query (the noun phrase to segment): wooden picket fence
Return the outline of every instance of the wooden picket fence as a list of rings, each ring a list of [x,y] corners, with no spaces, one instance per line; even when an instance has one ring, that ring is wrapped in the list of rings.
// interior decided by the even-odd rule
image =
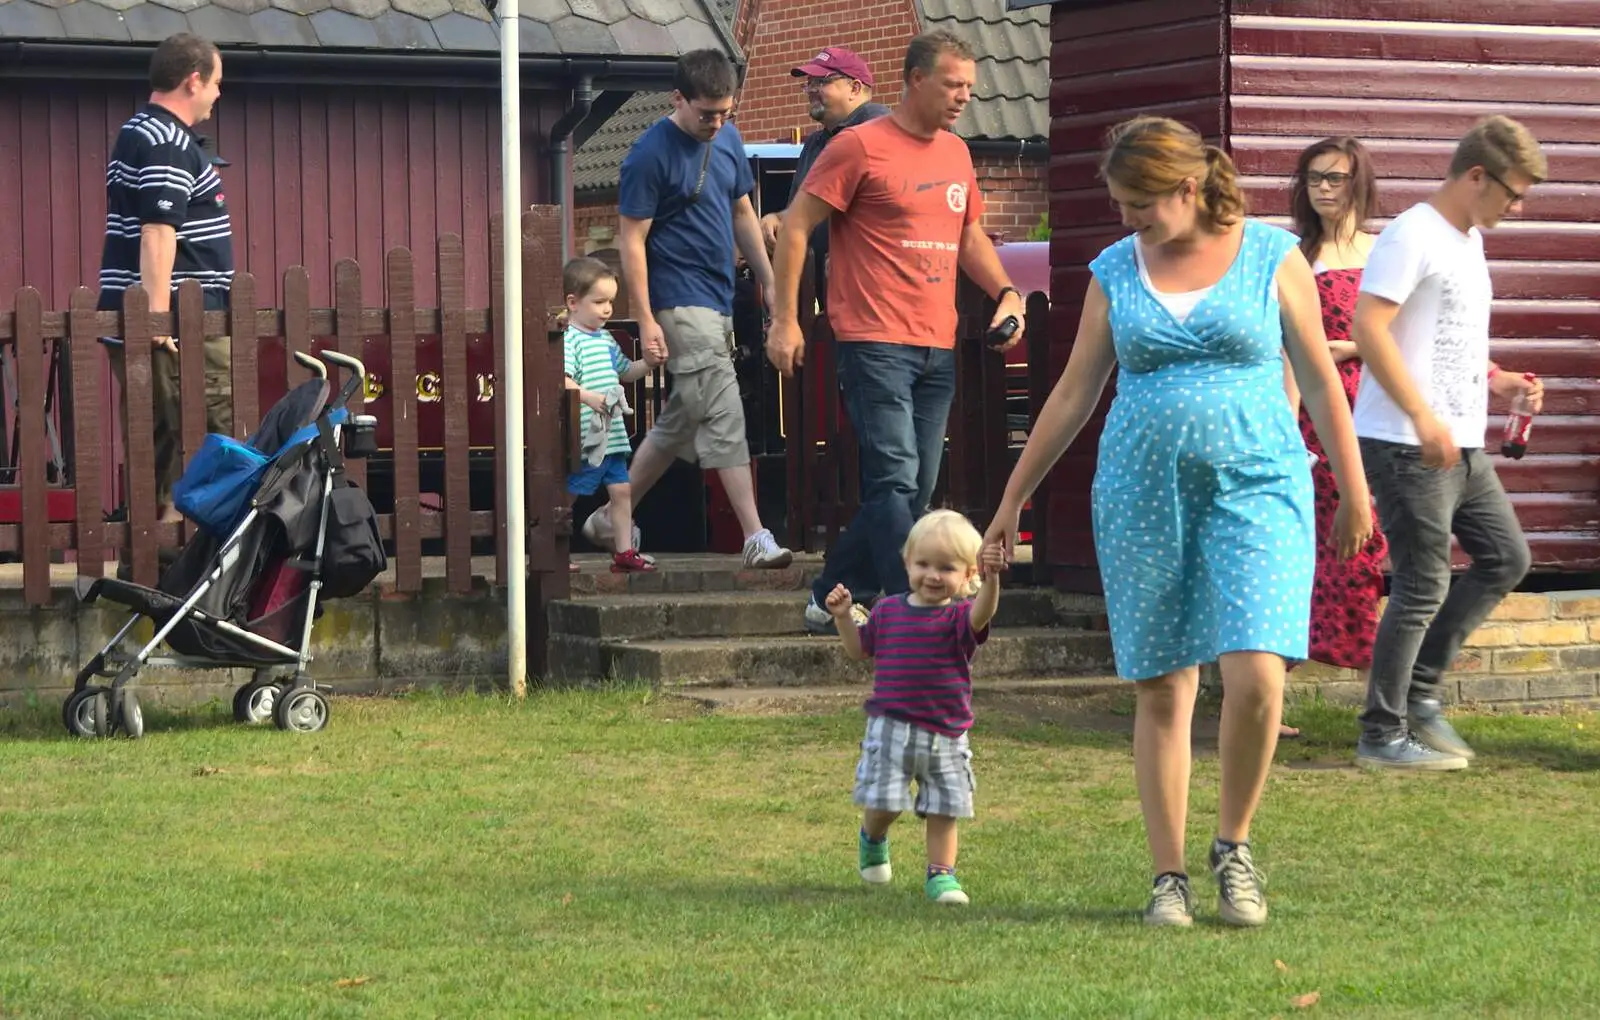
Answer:
[[[197,450],[205,435],[204,337],[231,335],[234,433],[244,438],[283,390],[310,376],[293,355],[330,348],[384,367],[391,381],[382,413],[392,437],[393,510],[379,515],[382,535],[393,543],[394,590],[421,591],[424,542],[442,542],[448,591],[471,591],[473,542],[494,539],[496,584],[507,583],[506,524],[497,508],[504,505],[506,452],[521,448],[526,463],[530,623],[544,621],[543,603],[567,594],[570,521],[563,479],[576,458],[575,397],[564,390],[559,334],[551,315],[560,305],[560,208],[536,206],[523,216],[525,436],[507,437],[503,400],[493,400],[493,437],[469,436],[471,393],[504,378],[502,222],[493,222],[490,308],[466,308],[465,260],[461,238],[448,234],[437,241],[437,290],[432,307],[417,301],[413,253],[401,247],[389,251],[384,268],[387,302],[383,308],[362,308],[362,267],[347,258],[335,267],[335,308],[311,309],[308,273],[300,266],[284,272],[281,309],[257,308],[255,280],[246,272],[235,276],[229,312],[205,312],[198,283],[180,286],[173,314],[151,315],[143,289],[129,290],[121,312],[96,312],[96,292],[78,287],[67,311],[47,311],[34,287],[17,291],[10,311],[0,311],[0,344],[16,372],[4,412],[8,478],[0,486],[0,554],[21,555],[24,599],[37,607],[51,601],[51,561],[75,560],[78,576],[99,577],[109,559],[125,559],[135,582],[153,587],[159,578],[159,549],[180,547],[192,525],[157,523],[153,446],[147,441],[127,444],[124,520],[108,520],[108,477],[118,471],[107,436],[119,432],[101,337],[122,339],[129,435],[151,436],[151,336],[168,333],[177,337],[181,372],[182,444],[185,457]],[[443,506],[424,506],[420,483],[418,362],[425,345],[441,361],[436,399],[442,406]],[[474,441],[493,450],[494,506],[473,507],[469,485]],[[469,337],[491,349],[489,373],[468,368]],[[368,463],[349,461],[352,480],[365,485]],[[281,367],[265,363],[262,354],[281,350]],[[263,392],[272,377],[283,379],[276,392]],[[372,386],[363,397],[374,411]]]

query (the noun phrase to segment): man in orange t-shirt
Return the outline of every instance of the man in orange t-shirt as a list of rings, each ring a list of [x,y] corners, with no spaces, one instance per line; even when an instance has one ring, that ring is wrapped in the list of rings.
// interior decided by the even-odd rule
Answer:
[[[805,613],[806,629],[821,633],[836,629],[823,604],[836,583],[848,587],[857,605],[879,592],[898,595],[910,587],[901,551],[914,520],[926,511],[939,472],[947,418],[955,390],[956,288],[960,270],[999,301],[993,325],[1015,316],[1019,327],[1005,347],[1022,339],[1023,304],[979,223],[983,205],[967,145],[949,130],[971,98],[976,72],[973,50],[957,35],[939,30],[913,38],[905,58],[903,99],[891,115],[841,131],[819,158],[786,213],[776,252],[774,315],[767,342],[768,359],[786,376],[804,361],[796,304],[806,241],[816,224],[829,220],[828,314],[837,340],[838,371],[844,402],[859,440],[862,478],[861,509],[829,554]]]

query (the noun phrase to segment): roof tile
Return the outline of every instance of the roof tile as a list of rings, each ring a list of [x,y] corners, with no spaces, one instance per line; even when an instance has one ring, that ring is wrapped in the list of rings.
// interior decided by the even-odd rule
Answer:
[[[313,15],[309,19],[320,43],[325,47],[352,48],[374,48],[378,44],[375,29],[366,18],[341,10],[326,10]]]
[[[122,14],[134,42],[160,42],[172,34],[188,31],[188,24],[183,15],[169,9],[146,2],[129,8]]]
[[[310,18],[274,7],[251,15],[250,19],[258,45],[288,47],[316,47],[320,44]]]
[[[673,22],[667,26],[669,32],[678,44],[679,54],[706,48],[719,49],[723,48],[723,40],[707,22],[688,17]]]
[[[569,0],[572,13],[576,15],[607,24],[612,24],[629,17],[631,13],[623,0]]]
[[[442,49],[450,51],[497,51],[499,47],[499,35],[491,25],[455,11],[451,12],[433,20],[432,27],[439,40]]]
[[[663,26],[635,16],[631,16],[611,26],[611,32],[623,52],[662,53],[676,52],[676,43],[672,36]]]
[[[621,52],[618,42],[607,25],[577,15],[570,15],[551,21],[550,26],[562,53],[609,54]]]
[[[390,9],[389,0],[332,0],[332,8],[365,19],[373,18],[384,11]]]
[[[523,54],[538,55],[554,55],[560,53],[560,48],[552,31],[547,23],[523,17],[520,20],[520,49]]]
[[[192,30],[226,44],[303,48],[344,48],[406,51],[418,49],[477,52],[498,49],[498,25],[480,0],[0,0],[0,38],[150,43],[180,31]],[[699,46],[728,47],[728,41],[707,28],[712,4],[729,5],[732,0],[522,0],[520,33],[525,53],[670,57]]]
[[[25,0],[14,0],[0,6],[0,38],[29,37],[62,38],[65,34],[65,29],[61,16],[56,10]]]
[[[125,42],[132,40],[126,25],[117,12],[100,3],[82,0],[59,9],[67,38],[77,40],[111,40]]]
[[[195,33],[218,44],[249,43],[254,42],[254,33],[248,15],[214,5],[209,5],[188,14],[189,28]]]
[[[24,0],[13,0],[0,6],[0,38],[23,37],[61,38],[66,33],[66,27],[61,22],[61,15],[51,8]]]
[[[397,11],[389,11],[372,20],[372,24],[382,46],[389,49],[436,50],[440,48],[438,38],[427,20]]]
[[[425,19],[435,18],[449,12],[454,9],[449,0],[390,0],[390,7],[395,11]]]

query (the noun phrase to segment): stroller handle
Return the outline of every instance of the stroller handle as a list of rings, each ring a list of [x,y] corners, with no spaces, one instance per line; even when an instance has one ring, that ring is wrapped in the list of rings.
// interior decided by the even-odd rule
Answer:
[[[365,370],[364,365],[360,360],[333,350],[324,350],[321,355],[324,359],[349,371],[360,379],[365,380]]]
[[[316,358],[302,351],[294,351],[295,360],[322,379],[327,379],[327,371],[325,365]]]

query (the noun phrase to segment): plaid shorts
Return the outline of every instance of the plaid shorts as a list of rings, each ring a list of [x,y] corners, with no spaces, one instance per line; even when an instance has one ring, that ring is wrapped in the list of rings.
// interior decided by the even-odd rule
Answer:
[[[972,818],[975,780],[971,765],[971,753],[966,734],[953,738],[938,734],[906,721],[880,716],[869,717],[856,774],[853,796],[854,803],[868,809],[891,812],[914,810],[918,817],[933,815],[960,818]],[[913,779],[918,786],[914,801],[910,790]]]

